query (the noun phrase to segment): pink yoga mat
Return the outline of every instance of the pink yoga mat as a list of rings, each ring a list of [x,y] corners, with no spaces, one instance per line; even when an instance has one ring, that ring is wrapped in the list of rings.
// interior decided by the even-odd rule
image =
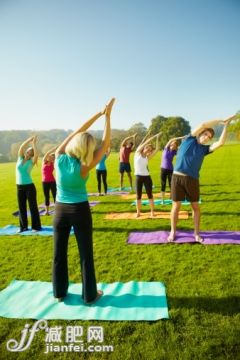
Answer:
[[[240,244],[240,231],[204,231],[200,232],[201,237],[202,235],[203,240],[202,244],[206,245],[217,244]],[[156,231],[152,232],[134,232],[130,233],[127,242],[129,244],[157,244],[168,243],[167,238],[169,234],[169,231]],[[175,241],[172,243],[180,243],[178,244],[187,243],[199,243],[195,241],[194,235],[192,231],[178,231],[176,237]]]

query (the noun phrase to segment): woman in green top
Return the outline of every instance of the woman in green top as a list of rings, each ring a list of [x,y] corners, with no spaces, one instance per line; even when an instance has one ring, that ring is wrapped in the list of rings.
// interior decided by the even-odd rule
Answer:
[[[68,240],[71,228],[73,227],[78,246],[80,258],[82,281],[82,298],[86,304],[90,304],[96,301],[102,294],[101,290],[97,290],[94,266],[92,236],[92,220],[86,188],[86,183],[89,175],[89,171],[96,166],[109,146],[111,133],[110,124],[110,116],[113,104],[115,99],[112,99],[103,111],[99,112],[85,123],[77,130],[68,136],[57,149],[55,154],[56,158],[55,162],[57,193],[55,206],[54,227],[54,247],[53,270],[53,290],[54,296],[58,301],[62,301],[67,295],[68,285],[68,275],[67,254]],[[96,141],[90,133],[86,132],[93,123],[104,114],[106,118],[105,127],[101,146],[95,151]]]
[[[37,231],[41,230],[41,225],[39,213],[37,203],[37,198],[36,189],[34,184],[32,180],[31,173],[33,166],[37,163],[38,155],[36,145],[36,135],[27,139],[20,147],[18,153],[18,158],[16,166],[16,175],[17,193],[19,212],[20,229],[19,232],[28,231],[27,205],[27,200],[29,205],[31,215],[32,223],[32,231]],[[32,144],[32,146],[29,145]]]

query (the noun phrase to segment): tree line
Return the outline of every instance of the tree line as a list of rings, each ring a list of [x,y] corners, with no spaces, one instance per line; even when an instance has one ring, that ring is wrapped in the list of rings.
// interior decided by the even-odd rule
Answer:
[[[119,151],[121,143],[125,137],[135,134],[137,134],[136,141],[136,147],[140,143],[143,138],[148,132],[150,136],[161,132],[160,143],[160,148],[163,149],[165,145],[170,138],[182,136],[190,133],[191,129],[189,122],[180,116],[170,117],[166,117],[159,115],[152,119],[149,128],[146,128],[143,123],[140,122],[133,125],[127,130],[116,129],[112,129],[111,144],[111,151]],[[0,162],[16,161],[18,150],[23,141],[25,141],[29,136],[38,135],[38,141],[37,146],[39,151],[39,155],[43,156],[50,148],[59,144],[72,132],[72,130],[54,129],[44,131],[22,130],[16,130],[0,131]],[[229,128],[232,136],[230,137],[240,140],[240,120],[236,120]],[[99,143],[102,137],[103,131],[91,130],[92,135],[96,137]],[[215,131],[217,137],[222,128],[217,128]]]

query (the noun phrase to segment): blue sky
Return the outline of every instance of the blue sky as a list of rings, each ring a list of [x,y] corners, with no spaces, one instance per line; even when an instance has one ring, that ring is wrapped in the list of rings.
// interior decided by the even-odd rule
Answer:
[[[141,121],[148,128],[152,118],[158,115],[169,116],[179,115],[189,121],[192,127],[203,121],[214,118],[225,118],[240,109],[240,0],[63,0],[0,0],[0,130],[11,129],[49,129],[53,128],[74,129],[96,112],[103,108],[104,104],[114,95],[117,99],[112,115],[112,127],[126,129]],[[99,129],[103,128],[104,118],[92,128]]]

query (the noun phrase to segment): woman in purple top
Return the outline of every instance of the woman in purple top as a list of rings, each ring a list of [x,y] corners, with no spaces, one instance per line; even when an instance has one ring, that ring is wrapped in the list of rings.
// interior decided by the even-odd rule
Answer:
[[[164,200],[165,192],[167,180],[170,188],[171,190],[171,180],[173,172],[173,164],[172,164],[174,156],[176,155],[178,147],[178,140],[180,140],[184,138],[185,137],[178,137],[169,140],[164,149],[162,154],[161,165],[161,193],[162,203]]]

